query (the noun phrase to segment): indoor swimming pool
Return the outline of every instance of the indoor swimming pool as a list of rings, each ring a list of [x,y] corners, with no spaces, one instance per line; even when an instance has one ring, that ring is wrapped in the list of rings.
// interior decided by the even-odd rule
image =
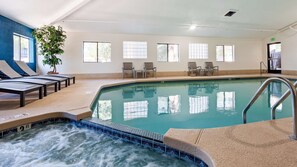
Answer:
[[[242,112],[257,90],[265,79],[238,79],[234,80],[220,80],[198,81],[162,82],[132,84],[120,86],[105,88],[101,90],[92,108],[93,112],[93,118],[98,118],[101,120],[107,121],[160,134],[165,134],[169,128],[183,128],[187,129],[200,128],[209,128],[229,126],[242,124]],[[279,82],[272,82],[267,88],[256,102],[251,108],[247,114],[247,122],[257,122],[271,119],[270,108],[281,96],[287,89],[285,85]],[[291,116],[291,96],[286,100],[277,109],[276,118],[283,118]]]

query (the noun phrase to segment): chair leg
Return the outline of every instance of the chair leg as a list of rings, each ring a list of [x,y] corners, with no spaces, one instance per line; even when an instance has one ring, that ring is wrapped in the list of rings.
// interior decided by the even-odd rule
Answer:
[[[20,107],[23,107],[25,104],[25,93],[23,92],[21,93],[20,94]]]
[[[43,88],[44,94],[44,96],[47,96],[47,88],[46,84]]]
[[[43,87],[40,87],[39,90],[39,99],[42,99],[43,97]]]

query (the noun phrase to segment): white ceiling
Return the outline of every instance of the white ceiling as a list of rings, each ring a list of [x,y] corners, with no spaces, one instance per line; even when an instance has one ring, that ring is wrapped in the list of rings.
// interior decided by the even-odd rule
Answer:
[[[62,0],[0,0],[0,14],[12,19],[33,27],[38,27],[47,24],[51,24],[62,25],[66,31],[82,31],[108,33],[150,34],[163,35],[190,36],[225,37],[264,38],[276,33],[285,27],[297,22],[297,0]],[[235,9],[239,11],[231,18],[224,17],[224,14],[231,9]],[[197,28],[191,31],[189,30],[190,24],[196,24]]]

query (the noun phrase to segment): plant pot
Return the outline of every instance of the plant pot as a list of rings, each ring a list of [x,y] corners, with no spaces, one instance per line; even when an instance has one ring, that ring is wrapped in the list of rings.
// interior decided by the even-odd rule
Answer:
[[[50,71],[46,74],[59,74],[59,72],[56,72]]]

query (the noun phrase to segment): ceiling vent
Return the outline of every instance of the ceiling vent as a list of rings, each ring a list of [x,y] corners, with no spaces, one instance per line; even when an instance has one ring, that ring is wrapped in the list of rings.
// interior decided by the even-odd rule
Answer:
[[[233,16],[237,11],[235,10],[231,10],[227,12],[224,16],[229,17]]]

